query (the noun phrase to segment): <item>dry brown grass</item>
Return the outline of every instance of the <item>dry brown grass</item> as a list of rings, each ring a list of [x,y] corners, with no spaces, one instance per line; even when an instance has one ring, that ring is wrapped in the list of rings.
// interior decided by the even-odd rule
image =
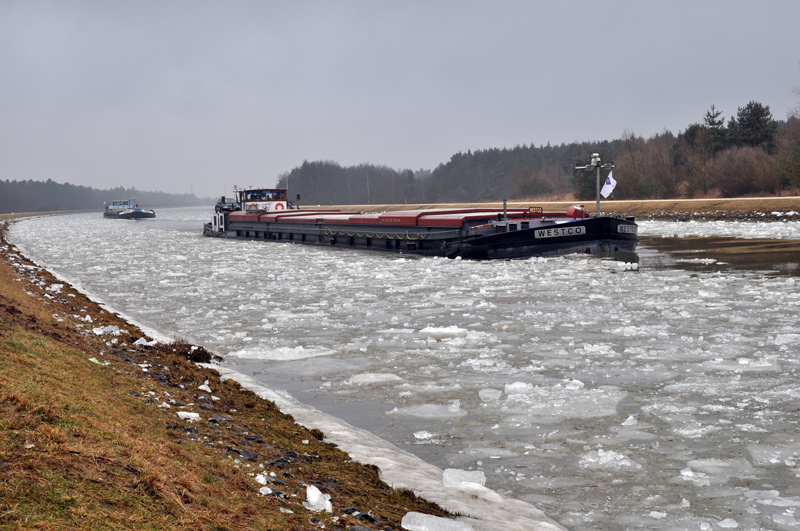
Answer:
[[[200,368],[191,359],[208,361],[209,353],[182,342],[150,349],[132,347],[142,332],[65,286],[58,294],[44,289],[57,281],[0,240],[0,529],[270,529],[274,530],[345,529],[358,525],[370,530],[400,529],[400,518],[410,510],[445,516],[445,512],[408,492],[389,489],[380,479],[377,468],[356,463],[334,446],[323,441],[319,430],[309,431],[233,381],[220,382],[216,372]],[[303,507],[306,485],[314,485],[332,496],[334,514],[312,513]],[[271,487],[282,494],[260,496],[254,473],[273,473]],[[120,327],[116,345],[108,337],[95,335],[90,329],[110,325]],[[178,418],[177,411],[199,412],[204,420],[190,425]],[[212,401],[197,387],[207,380],[217,400]],[[139,364],[149,364],[146,373]]]

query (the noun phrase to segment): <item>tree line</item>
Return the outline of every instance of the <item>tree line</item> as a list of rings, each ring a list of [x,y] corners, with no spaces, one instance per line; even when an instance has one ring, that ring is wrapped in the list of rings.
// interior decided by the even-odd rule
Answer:
[[[615,197],[623,199],[674,198],[716,195],[729,197],[778,194],[800,187],[800,111],[795,110],[786,121],[774,120],[768,107],[752,100],[726,121],[721,111],[712,105],[703,118],[676,135],[668,131],[646,138],[627,132],[617,140],[537,146],[533,145],[460,152],[431,171],[398,170],[367,164],[344,167],[332,161],[305,162],[279,177],[278,187],[289,187],[291,197],[300,194],[305,204],[364,204],[498,201],[504,199],[568,198],[591,199],[596,195],[596,177],[594,173],[574,169],[588,164],[591,153],[599,153],[603,162],[614,162]]]
[[[800,116],[792,114],[787,121],[774,121],[768,107],[756,102],[750,102],[729,119],[726,125],[722,112],[712,105],[701,121],[690,125],[676,137],[668,133],[647,139],[630,135],[622,136],[622,148],[615,160],[615,179],[626,186],[618,186],[617,198],[671,198],[703,196],[710,194],[731,197],[755,195],[772,195],[800,187]]]
[[[89,187],[56,182],[48,178],[45,182],[29,180],[22,181],[0,180],[0,213],[57,211],[62,210],[82,210],[103,209],[104,203],[116,200],[135,198],[140,206],[150,208],[205,205],[212,204],[213,200],[209,198],[199,198],[192,194],[171,194],[160,192],[142,191],[131,188],[120,187],[104,190],[100,190]]]
[[[310,205],[347,204],[387,204],[545,199],[593,199],[596,191],[595,173],[574,169],[588,163],[592,153],[599,153],[602,161],[615,163],[614,176],[618,183],[614,196],[620,199],[674,198],[705,196],[726,196],[771,195],[800,190],[800,106],[792,110],[787,121],[774,120],[768,106],[752,101],[727,119],[712,105],[703,117],[676,135],[668,131],[646,138],[627,132],[615,140],[549,145],[519,145],[512,148],[494,148],[456,153],[432,170],[397,170],[385,166],[366,164],[344,167],[333,161],[305,161],[299,166],[279,176],[277,186],[289,189],[290,200],[301,196],[300,204]],[[0,213],[42,211],[100,209],[105,202],[136,197],[140,205],[150,207],[207,205],[214,202],[209,198],[198,198],[192,194],[171,194],[122,188],[103,190],[48,181],[0,181]]]
[[[396,170],[383,166],[364,164],[344,168],[334,161],[320,161],[312,162],[304,161],[300,166],[280,176],[276,187],[289,189],[289,199],[294,199],[299,194],[301,204],[375,204],[420,202],[420,191],[420,176],[409,170]]]

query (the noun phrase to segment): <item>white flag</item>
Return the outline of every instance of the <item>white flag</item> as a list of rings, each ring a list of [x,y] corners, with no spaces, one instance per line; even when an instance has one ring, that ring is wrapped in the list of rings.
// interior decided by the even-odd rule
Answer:
[[[607,179],[600,192],[603,197],[606,198],[612,193],[617,183],[612,176],[613,171],[609,173]]]

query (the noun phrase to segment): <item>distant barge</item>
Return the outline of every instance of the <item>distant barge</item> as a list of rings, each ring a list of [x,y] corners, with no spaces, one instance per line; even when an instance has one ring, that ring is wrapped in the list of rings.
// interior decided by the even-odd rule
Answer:
[[[103,214],[105,218],[118,219],[147,219],[157,217],[153,209],[141,209],[133,198],[132,200],[116,200],[105,204],[104,212]]]
[[[580,205],[572,206],[565,212],[544,212],[540,207],[490,209],[480,208],[414,210],[377,213],[365,213],[336,210],[295,208],[286,199],[286,189],[236,190],[234,201],[223,199],[218,203],[212,222],[204,224],[204,236],[292,243],[466,259],[508,259],[581,253],[602,253],[633,252],[638,242],[638,228],[633,218],[590,217]]]

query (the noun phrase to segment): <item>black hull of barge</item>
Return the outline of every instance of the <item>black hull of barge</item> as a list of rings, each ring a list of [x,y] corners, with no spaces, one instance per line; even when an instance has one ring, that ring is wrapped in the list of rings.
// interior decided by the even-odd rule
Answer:
[[[536,256],[555,256],[579,253],[591,254],[602,253],[634,253],[638,240],[637,227],[633,222],[619,218],[601,217],[588,219],[550,227],[540,227],[502,233],[455,242],[448,245],[459,257],[471,259],[512,259]],[[570,235],[569,231],[576,232],[576,229],[582,229],[580,234]]]
[[[232,222],[226,231],[213,231],[210,223],[204,226],[205,236],[290,243],[453,258],[476,259],[518,259],[539,256],[554,256],[577,253],[633,253],[638,242],[637,227],[632,220],[609,217],[585,219],[564,224],[549,225],[479,236],[470,235],[471,230],[434,230],[417,227],[393,231],[385,227],[345,226],[341,227],[311,226],[295,223],[266,223]]]
[[[115,219],[125,219],[130,220],[151,219],[156,217],[155,213],[151,211],[134,211],[136,212],[112,213],[104,213],[104,218]]]

